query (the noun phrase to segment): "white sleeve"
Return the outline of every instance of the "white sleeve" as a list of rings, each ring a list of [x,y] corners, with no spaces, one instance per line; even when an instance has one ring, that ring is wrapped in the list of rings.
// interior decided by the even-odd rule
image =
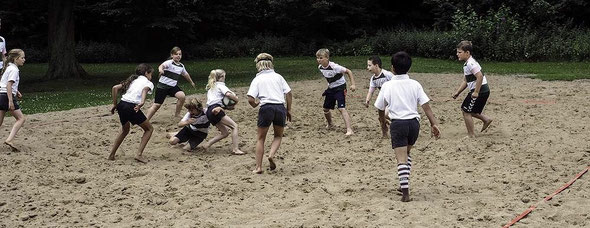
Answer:
[[[183,70],[181,74],[181,75],[188,74],[188,72],[187,72],[185,67],[183,65]]]
[[[344,67],[338,64],[334,63],[334,65],[332,67],[335,72],[341,73],[345,73],[347,69],[347,68]]]
[[[224,95],[228,92],[231,92],[227,86],[220,84],[216,85],[216,86],[222,94],[222,96],[226,96]]]
[[[285,94],[286,94],[291,91],[291,89],[284,78],[281,75],[281,81],[284,95]]]
[[[471,74],[475,75],[477,73],[481,71],[481,67],[477,62],[473,62],[473,63],[468,64],[470,69]]]
[[[255,78],[254,79],[251,83],[249,89],[247,93],[247,95],[253,97],[253,98],[257,98],[259,94],[257,79]]]
[[[377,87],[374,82],[373,78],[375,77],[373,76],[371,76],[369,86],[371,88],[376,88]]]
[[[152,94],[153,92],[154,86],[152,82],[151,81],[147,81],[146,86],[144,87],[148,87],[150,90],[149,89],[148,94]]]
[[[190,117],[190,112],[187,112],[183,117],[181,120],[182,121],[187,121]]]
[[[173,60],[171,59],[169,60],[167,60],[161,64],[163,65],[165,69],[169,67],[170,67],[171,64]]]
[[[10,72],[9,70],[7,77],[7,81],[11,81],[16,82],[18,79],[19,75],[19,71],[17,70],[11,70]]]
[[[430,101],[430,100],[424,91],[421,85],[419,83],[418,85],[418,90],[417,92],[418,102],[420,106]]]
[[[378,109],[384,111],[387,105],[387,102],[385,98],[385,94],[386,89],[382,88],[379,92],[378,97],[376,99],[374,106]]]

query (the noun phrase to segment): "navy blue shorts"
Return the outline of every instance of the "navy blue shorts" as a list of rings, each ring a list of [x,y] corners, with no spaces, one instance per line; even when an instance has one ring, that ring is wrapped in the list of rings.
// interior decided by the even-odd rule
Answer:
[[[206,115],[211,124],[215,126],[218,122],[219,123],[226,114],[225,113],[223,110],[221,111],[216,115],[212,113],[212,110],[217,107],[221,107],[221,105],[219,104],[214,104],[210,106],[208,106],[206,113]]]
[[[265,104],[260,107],[258,114],[257,126],[263,128],[270,127],[271,123],[276,126],[286,127],[286,117],[287,111],[283,104]]]
[[[181,131],[177,133],[174,137],[178,138],[180,143],[182,143],[188,141],[191,149],[195,149],[207,136],[207,133],[206,133],[199,131],[193,131],[189,126],[185,126]]]
[[[345,99],[347,90],[346,89],[342,89],[337,87],[338,88],[329,89],[325,90],[323,94],[321,95],[325,96],[324,105],[323,103],[323,108],[328,109],[333,109],[336,104],[337,101],[338,105],[338,108],[345,108]]]
[[[0,93],[0,110],[9,111],[9,102],[7,93]],[[20,107],[17,100],[16,95],[13,94],[12,97],[13,98],[14,110],[19,110],[20,108]]]
[[[483,93],[478,94],[478,97],[474,99],[474,98],[471,97],[473,90],[468,93],[463,102],[461,106],[461,108],[464,112],[468,113],[472,113],[481,114],[487,102],[488,98],[490,94],[489,92]]]
[[[414,119],[402,120],[397,120],[393,119],[391,120],[390,129],[391,141],[393,149],[400,147],[404,147],[410,145],[414,145],[417,140],[419,133],[420,125],[418,120],[415,117]]]
[[[156,88],[155,98],[154,99],[154,103],[163,104],[164,101],[167,96],[174,97],[177,92],[182,91],[178,85],[171,88],[166,89]]]
[[[128,121],[135,125],[138,125],[142,123],[147,120],[147,119],[143,112],[140,110],[137,112],[135,112],[134,108],[137,104],[132,103],[123,101],[120,101],[117,106],[116,108],[119,115],[119,120],[120,118],[121,125],[125,125]]]

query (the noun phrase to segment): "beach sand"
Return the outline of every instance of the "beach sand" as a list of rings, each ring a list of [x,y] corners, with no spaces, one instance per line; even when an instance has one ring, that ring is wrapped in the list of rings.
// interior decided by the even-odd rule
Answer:
[[[475,139],[465,139],[466,130],[459,107],[466,93],[453,100],[451,96],[463,78],[458,74],[409,74],[421,83],[431,100],[430,104],[440,123],[442,139],[430,139],[428,120],[422,115],[420,136],[412,152],[413,164],[410,182],[411,202],[402,204],[396,189],[399,185],[394,154],[389,140],[381,138],[376,108],[362,105],[368,89],[369,72],[354,70],[358,91],[348,91],[347,104],[355,132],[354,136],[346,137],[342,116],[338,111],[332,112],[336,127],[332,130],[325,129],[326,122],[322,110],[323,99],[321,95],[326,86],[325,80],[290,82],[293,92],[293,121],[288,124],[276,161],[278,168],[274,171],[268,171],[268,161],[264,159],[265,173],[253,175],[257,108],[250,108],[246,98],[247,87],[233,89],[241,99],[235,110],[225,112],[239,124],[241,150],[248,153],[242,156],[230,155],[230,136],[217,143],[208,151],[184,152],[181,148],[168,146],[166,132],[176,131],[178,119],[173,117],[175,99],[167,99],[152,121],[155,131],[143,155],[150,161],[144,165],[133,160],[143,131],[135,125],[118,151],[115,162],[107,160],[113,142],[120,129],[119,116],[109,114],[111,105],[31,115],[13,142],[22,151],[13,153],[7,145],[0,146],[0,227],[348,227],[500,227],[562,186],[590,164],[590,81],[550,82],[516,76],[488,75],[491,95],[483,113],[495,119],[490,128]],[[586,174],[550,201],[538,204],[538,208],[514,227],[590,227],[590,174]],[[7,116],[0,130],[0,137],[6,138],[15,119]],[[266,157],[273,134],[270,129],[266,144]],[[475,130],[481,129],[482,121],[475,120]],[[211,127],[208,139],[219,133]],[[205,99],[204,93],[187,96]],[[151,104],[151,100],[143,108],[144,114]]]

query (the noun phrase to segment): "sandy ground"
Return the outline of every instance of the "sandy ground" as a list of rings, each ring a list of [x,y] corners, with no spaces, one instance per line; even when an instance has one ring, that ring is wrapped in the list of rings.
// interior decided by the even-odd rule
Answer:
[[[421,134],[412,154],[414,161],[410,183],[413,202],[401,203],[396,190],[398,184],[395,159],[389,141],[381,139],[376,108],[361,106],[368,88],[368,71],[355,71],[359,90],[348,93],[347,104],[356,134],[350,137],[344,137],[345,129],[340,113],[333,113],[337,129],[327,131],[321,108],[325,80],[292,82],[294,97],[294,121],[290,123],[278,155],[276,171],[266,171],[261,175],[253,175],[257,109],[250,108],[245,99],[246,88],[234,88],[241,100],[236,110],[227,112],[240,126],[241,148],[249,154],[242,156],[230,155],[230,138],[224,139],[207,152],[200,151],[189,153],[169,146],[165,137],[167,131],[174,131],[178,119],[173,118],[174,100],[168,99],[153,120],[154,134],[144,154],[150,161],[146,164],[136,163],[133,158],[143,131],[135,125],[119,150],[116,161],[106,160],[113,141],[120,128],[117,115],[107,115],[110,106],[105,106],[31,115],[15,141],[21,152],[11,152],[7,146],[0,147],[0,227],[162,227],[406,227],[499,227],[559,188],[590,164],[589,122],[590,118],[589,81],[549,82],[515,76],[488,76],[492,94],[484,113],[495,119],[492,126],[475,140],[463,139],[466,133],[459,106],[463,98],[452,100],[450,96],[460,83],[461,75],[410,74],[421,83],[431,98],[431,106],[440,123],[442,138],[437,141],[430,139],[427,119],[421,122]],[[514,227],[590,227],[590,173],[586,175],[547,203],[542,203],[528,216]],[[6,137],[14,118],[6,118],[0,130],[2,139]],[[219,132],[211,128],[210,138]],[[267,140],[267,155],[270,142],[270,134]],[[481,122],[476,122],[476,129],[481,128]]]

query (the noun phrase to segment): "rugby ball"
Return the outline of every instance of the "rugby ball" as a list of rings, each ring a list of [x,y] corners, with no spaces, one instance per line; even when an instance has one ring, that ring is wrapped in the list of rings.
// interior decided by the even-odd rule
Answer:
[[[222,100],[222,104],[225,108],[229,107],[234,106],[236,102],[228,97],[229,96],[224,96]],[[232,94],[235,96],[235,95],[233,92]]]

